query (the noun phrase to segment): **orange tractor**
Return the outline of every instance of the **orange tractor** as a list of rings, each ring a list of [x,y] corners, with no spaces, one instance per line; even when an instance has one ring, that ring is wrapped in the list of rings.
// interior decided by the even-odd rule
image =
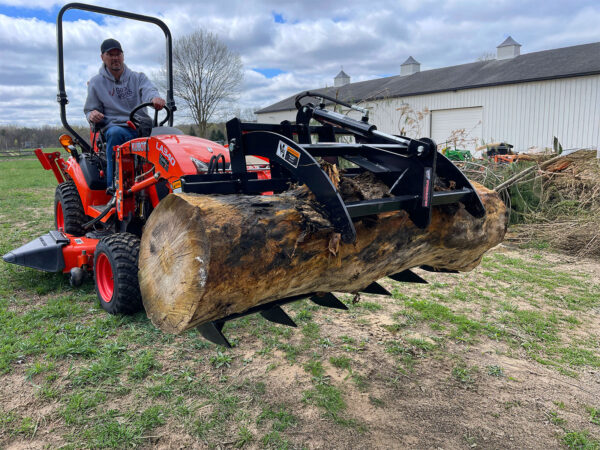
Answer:
[[[94,273],[97,294],[104,309],[111,313],[132,313],[143,308],[137,280],[137,257],[140,238],[145,221],[161,200],[171,192],[182,192],[182,180],[187,176],[230,172],[230,158],[228,149],[222,145],[202,138],[188,136],[173,126],[173,116],[176,109],[173,94],[171,35],[167,25],[155,18],[94,6],[73,3],[65,5],[59,12],[57,26],[59,78],[57,99],[60,104],[62,123],[72,136],[62,135],[59,142],[71,156],[65,161],[59,152],[43,152],[40,148],[34,152],[45,170],[52,170],[59,184],[56,188],[54,203],[56,229],[3,256],[4,261],[52,272],[60,271],[70,274],[71,285],[81,285],[87,273]],[[78,9],[157,24],[163,31],[167,42],[167,77],[168,83],[166,117],[158,124],[158,111],[155,112],[153,127],[149,135],[140,136],[115,148],[115,195],[106,194],[106,168],[105,143],[101,131],[91,130],[91,146],[68,125],[66,117],[67,95],[65,89],[63,57],[62,16],[68,9]],[[256,179],[269,179],[268,163],[255,157],[247,172]],[[152,103],[137,105],[130,113],[129,126],[137,130],[136,112]]]

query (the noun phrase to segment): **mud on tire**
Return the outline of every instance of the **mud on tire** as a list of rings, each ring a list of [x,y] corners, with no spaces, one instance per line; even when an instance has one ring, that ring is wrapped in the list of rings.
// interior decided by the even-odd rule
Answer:
[[[94,277],[97,295],[103,309],[111,314],[133,314],[143,309],[138,279],[138,260],[140,240],[137,236],[129,233],[116,233],[101,239],[96,248],[94,258]]]
[[[79,194],[75,185],[71,180],[58,185],[55,192],[54,211],[55,223],[56,229],[61,230],[66,233],[72,234],[78,236],[84,235],[85,231],[83,225],[86,221],[84,210]]]

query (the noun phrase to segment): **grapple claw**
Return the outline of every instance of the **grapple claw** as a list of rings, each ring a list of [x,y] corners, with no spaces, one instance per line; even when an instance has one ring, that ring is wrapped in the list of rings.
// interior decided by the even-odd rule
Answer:
[[[403,271],[389,276],[389,278],[399,282],[406,282],[415,283],[428,284],[428,282],[424,279],[409,269]]]
[[[366,287],[362,289],[361,288],[359,292],[379,295],[392,296],[392,294],[386,289],[378,283],[377,282],[373,282]]]
[[[430,272],[447,273],[451,273],[455,274],[460,272],[454,270],[441,268],[437,268],[427,265],[423,265],[419,267],[424,270]]]
[[[197,326],[198,330],[205,339],[215,344],[224,346],[228,348],[232,347],[227,338],[223,335],[222,330],[224,323],[220,321],[212,321]]]
[[[266,310],[260,311],[260,315],[267,320],[279,324],[293,327],[297,327],[296,323],[290,317],[281,307],[276,305],[271,308]]]
[[[339,300],[336,296],[331,293],[327,293],[322,295],[314,295],[310,297],[311,301],[320,306],[344,310],[347,310],[348,308],[344,303]]]

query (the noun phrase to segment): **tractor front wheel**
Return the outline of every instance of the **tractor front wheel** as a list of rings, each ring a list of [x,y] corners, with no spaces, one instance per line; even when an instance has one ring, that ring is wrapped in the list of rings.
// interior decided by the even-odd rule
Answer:
[[[81,236],[85,234],[83,226],[86,220],[84,211],[80,197],[75,184],[71,180],[58,185],[55,192],[54,210],[55,214],[55,225],[57,230],[77,236]]]
[[[116,233],[102,239],[96,247],[94,258],[94,275],[97,295],[103,309],[111,314],[133,314],[143,309],[138,279],[138,259],[140,240],[137,236],[129,233]]]

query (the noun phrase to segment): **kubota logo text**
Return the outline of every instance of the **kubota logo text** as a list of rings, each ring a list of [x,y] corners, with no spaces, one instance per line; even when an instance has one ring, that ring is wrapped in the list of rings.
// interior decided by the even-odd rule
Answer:
[[[167,149],[164,148],[162,144],[158,144],[157,147],[158,151],[166,158],[167,158],[171,166],[174,166],[175,164],[175,158],[169,153]]]

